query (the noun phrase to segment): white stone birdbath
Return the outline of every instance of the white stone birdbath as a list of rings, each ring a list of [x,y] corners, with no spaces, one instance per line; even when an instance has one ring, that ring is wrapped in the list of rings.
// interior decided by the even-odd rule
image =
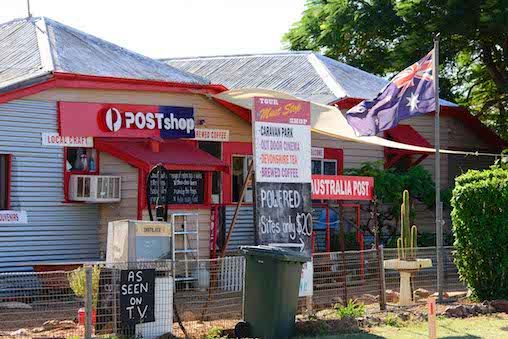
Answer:
[[[432,263],[431,259],[417,259],[412,261],[396,259],[384,260],[384,265],[385,269],[396,270],[400,273],[400,285],[399,306],[408,306],[412,304],[413,300],[411,291],[410,280],[411,275],[424,268],[432,267]]]

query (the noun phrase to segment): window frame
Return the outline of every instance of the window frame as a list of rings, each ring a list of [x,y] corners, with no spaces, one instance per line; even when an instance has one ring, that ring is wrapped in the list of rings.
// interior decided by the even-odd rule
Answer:
[[[0,153],[0,156],[5,156],[6,158],[6,176],[5,180],[6,186],[6,204],[5,209],[0,206],[0,210],[10,210],[11,208],[11,195],[12,173],[12,154],[2,153]]]
[[[82,148],[89,149],[87,148],[95,149],[96,153],[96,171],[93,172],[80,170],[78,171],[67,170],[66,161],[67,163],[67,153],[69,148],[80,148],[80,147],[64,146],[63,149],[63,164],[64,186],[64,203],[83,203],[81,202],[73,201],[69,199],[69,184],[71,175],[100,175],[100,151],[93,147],[81,147]]]
[[[236,204],[239,202],[234,200],[233,195],[233,172],[233,162],[234,158],[242,158],[243,160],[242,162],[247,165],[247,168],[244,168],[244,174],[246,169],[248,171],[249,162],[248,160],[250,157],[252,162],[253,160],[253,155],[243,154],[237,154],[235,153],[231,155],[231,173],[230,177],[231,193],[230,191],[231,202]],[[253,204],[254,202],[254,197],[253,195],[252,200],[253,201],[247,202],[248,201],[243,201],[242,204]],[[245,178],[242,179],[245,181]],[[244,195],[244,200],[245,200],[245,196]],[[250,179],[253,180],[253,178]]]

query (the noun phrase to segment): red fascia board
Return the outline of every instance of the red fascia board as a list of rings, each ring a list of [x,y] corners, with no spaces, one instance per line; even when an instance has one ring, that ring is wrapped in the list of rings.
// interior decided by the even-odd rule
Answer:
[[[17,89],[4,93],[0,94],[0,104],[22,98],[31,95],[41,92],[45,90],[51,89],[56,87],[56,81],[53,77],[43,82],[35,84],[25,87]]]
[[[440,106],[441,111],[441,115],[453,117],[463,122],[465,126],[466,126],[473,130],[483,140],[492,145],[495,149],[500,150],[508,146],[508,143],[500,137],[493,131],[482,123],[478,118],[471,114],[469,112],[466,108],[458,106]],[[346,110],[351,108],[365,99],[358,98],[343,98],[329,104],[335,106],[342,110]],[[428,114],[434,115],[434,113],[430,113]]]
[[[57,87],[74,88],[108,89],[117,90],[132,90],[143,91],[166,92],[202,93],[211,93],[215,94],[227,90],[226,86],[213,84],[196,84],[169,82],[152,80],[131,79],[77,74],[58,72],[53,72],[54,77],[57,81]]]

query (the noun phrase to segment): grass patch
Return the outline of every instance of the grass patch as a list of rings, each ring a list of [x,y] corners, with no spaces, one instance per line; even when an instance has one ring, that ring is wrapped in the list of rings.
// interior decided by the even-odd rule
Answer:
[[[497,338],[508,338],[508,315],[504,314],[495,314],[497,315],[475,317],[463,319],[453,319],[449,318],[441,319],[437,321],[438,326],[437,331],[438,338],[458,339]],[[343,339],[347,338],[358,339],[392,338],[397,339],[428,338],[428,322],[422,322],[416,323],[412,322],[406,322],[403,327],[383,326],[370,328],[367,332],[342,335],[333,335],[314,337],[322,339]],[[308,339],[313,337],[306,337]]]

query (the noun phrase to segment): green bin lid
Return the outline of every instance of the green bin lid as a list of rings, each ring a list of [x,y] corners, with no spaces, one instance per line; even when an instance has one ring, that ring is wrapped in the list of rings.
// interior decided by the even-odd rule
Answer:
[[[244,246],[240,247],[240,252],[245,256],[268,257],[276,259],[281,261],[296,262],[306,263],[312,259],[310,257],[303,253],[298,252],[277,247],[275,246],[260,245],[256,246]]]

